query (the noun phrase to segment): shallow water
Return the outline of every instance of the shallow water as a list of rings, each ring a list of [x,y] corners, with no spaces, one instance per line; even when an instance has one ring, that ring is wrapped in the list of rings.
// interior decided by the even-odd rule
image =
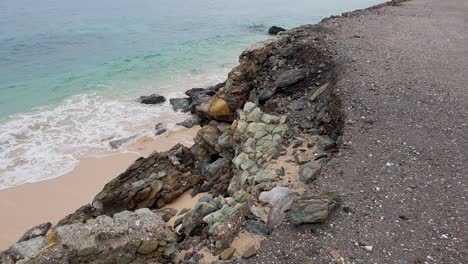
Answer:
[[[151,121],[154,117],[171,110],[168,104],[159,107],[139,105],[133,99],[143,94],[158,93],[170,96],[180,95],[187,89],[223,81],[227,73],[237,62],[237,57],[242,50],[257,41],[268,37],[265,33],[270,25],[280,25],[288,28],[308,23],[316,23],[323,17],[369,6],[381,2],[376,0],[292,0],[288,1],[270,0],[165,0],[102,0],[98,1],[44,0],[1,0],[0,5],[0,189],[31,181],[54,177],[62,174],[75,166],[80,155],[88,155],[88,149],[107,149],[109,137],[119,138],[131,135],[134,125]]]

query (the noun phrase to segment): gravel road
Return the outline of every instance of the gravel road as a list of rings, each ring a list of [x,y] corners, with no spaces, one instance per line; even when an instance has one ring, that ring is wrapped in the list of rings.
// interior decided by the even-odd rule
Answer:
[[[340,153],[330,162],[309,191],[337,191],[343,195],[343,204],[325,224],[296,227],[286,224],[279,228],[263,243],[258,255],[241,263],[458,263],[468,263],[467,229],[468,119],[468,0],[412,0],[396,6],[387,6],[357,15],[332,19],[321,24],[333,31],[329,37],[338,54],[335,59],[339,65],[337,89],[343,101],[347,119]]]

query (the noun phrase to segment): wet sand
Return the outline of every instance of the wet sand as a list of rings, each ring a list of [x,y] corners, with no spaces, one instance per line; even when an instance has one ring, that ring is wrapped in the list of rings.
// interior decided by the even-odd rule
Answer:
[[[0,211],[2,215],[0,219],[0,250],[4,249],[16,242],[25,231],[34,226],[46,222],[56,222],[85,204],[90,203],[96,194],[102,189],[104,185],[124,171],[141,155],[146,157],[154,151],[166,151],[179,142],[189,147],[193,143],[193,139],[199,127],[194,127],[190,129],[180,128],[166,133],[154,139],[149,137],[143,138],[127,147],[136,153],[122,153],[109,155],[97,158],[93,157],[81,159],[78,165],[70,172],[58,178],[25,184],[0,191]]]

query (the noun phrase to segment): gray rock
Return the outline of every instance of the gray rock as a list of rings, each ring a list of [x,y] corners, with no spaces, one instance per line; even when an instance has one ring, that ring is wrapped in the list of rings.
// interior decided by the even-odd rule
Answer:
[[[268,236],[270,231],[269,230],[267,226],[267,225],[257,221],[251,220],[247,220],[245,224],[245,229],[249,232],[253,234],[264,236]]]
[[[295,111],[300,111],[306,108],[307,106],[305,102],[299,101],[295,101],[291,103],[287,106],[290,110]]]
[[[255,176],[255,182],[259,183],[266,182],[270,182],[275,180],[277,176],[278,175],[276,175],[264,170],[260,170]]]
[[[277,203],[282,199],[292,193],[292,190],[286,187],[276,187],[268,191],[267,191],[260,193],[259,197],[259,201],[263,203],[267,203],[271,205],[273,205]]]
[[[319,159],[321,160],[314,160],[307,163],[301,166],[299,174],[299,178],[303,183],[307,184],[315,180],[320,173],[322,167],[323,159]]]
[[[300,82],[306,78],[306,71],[302,69],[296,69],[294,70],[289,70],[284,72],[279,76],[274,85],[278,88],[285,88]]]
[[[162,103],[166,101],[165,97],[157,94],[151,94],[153,95],[145,96],[141,96],[139,99],[140,103],[145,104],[157,104]]]
[[[191,99],[189,98],[171,98],[169,101],[175,111],[188,112],[191,110]]]
[[[296,225],[303,224],[307,224],[324,222],[328,217],[331,211],[337,206],[339,202],[339,198],[337,194],[332,192],[323,193],[316,195],[307,195],[300,197],[293,201],[290,207],[289,212],[289,217],[292,223]]]
[[[326,84],[325,84],[320,87],[309,97],[309,101],[312,102],[316,101],[317,98],[323,93],[328,90],[333,90],[333,85],[332,85],[328,83]]]
[[[176,123],[176,125],[181,126],[188,128],[191,128],[197,125],[200,125],[201,121],[201,119],[197,116],[196,115],[191,118],[178,123]]]
[[[318,139],[317,145],[319,149],[325,151],[329,150],[337,148],[336,147],[336,141],[327,136],[323,136]]]
[[[45,238],[46,237],[40,236],[33,238],[26,241],[23,241],[15,244],[10,247],[10,250],[17,254],[18,254],[25,257],[29,257],[33,256],[38,253],[41,249],[47,246]]]
[[[205,202],[206,203],[211,202],[213,199],[213,195],[211,194],[207,194],[205,195],[199,199],[200,204],[201,203]]]

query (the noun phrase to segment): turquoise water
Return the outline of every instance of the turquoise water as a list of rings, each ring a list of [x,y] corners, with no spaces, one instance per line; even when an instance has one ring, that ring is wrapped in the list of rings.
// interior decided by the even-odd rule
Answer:
[[[177,95],[190,88],[222,81],[229,69],[237,63],[237,57],[243,49],[257,41],[268,37],[265,33],[270,25],[279,25],[288,28],[308,23],[316,23],[323,17],[373,5],[382,2],[377,0],[291,0],[287,1],[269,0],[86,0],[80,1],[62,0],[0,0],[0,186],[12,186],[23,182],[53,177],[71,168],[77,162],[73,154],[76,149],[107,145],[102,143],[103,138],[110,135],[116,137],[129,135],[128,127],[144,121],[149,115],[155,116],[171,109],[168,105],[157,108],[149,108],[135,103],[133,99],[143,94],[155,92],[171,96]]]

